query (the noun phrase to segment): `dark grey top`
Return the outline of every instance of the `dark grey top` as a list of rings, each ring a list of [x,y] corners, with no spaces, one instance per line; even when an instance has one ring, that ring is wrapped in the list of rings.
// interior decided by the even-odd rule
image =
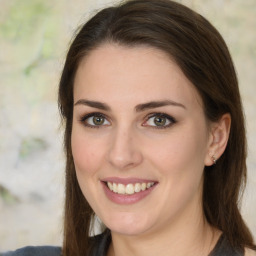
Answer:
[[[32,246],[28,246],[23,248],[22,248],[15,251],[12,251],[4,253],[0,253],[0,256],[60,256],[61,254],[61,249],[60,247],[48,246],[38,246],[34,247]]]
[[[0,253],[0,256],[61,256],[61,248],[52,246],[42,246],[34,247],[28,246],[30,247],[25,247],[12,252]],[[210,256],[243,256],[245,251],[241,248],[233,248],[223,234],[218,241],[215,247],[209,255]],[[100,235],[96,236],[91,239],[92,245],[92,250],[90,256],[106,256],[107,251],[111,240],[110,232],[108,230]]]
[[[210,252],[209,256],[244,256],[244,249],[240,247],[238,248],[236,248],[232,247],[224,235],[221,235],[221,236],[218,241],[211,253]]]

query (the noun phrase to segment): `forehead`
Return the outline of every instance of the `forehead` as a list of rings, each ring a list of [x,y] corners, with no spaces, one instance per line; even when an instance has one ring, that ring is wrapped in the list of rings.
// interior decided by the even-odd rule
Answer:
[[[202,107],[201,99],[194,86],[186,77],[176,63],[164,52],[155,48],[144,46],[128,47],[115,44],[105,44],[92,51],[81,61],[76,74],[74,86],[74,96],[75,100],[84,97],[89,97],[96,98],[100,101],[117,102],[122,103],[129,102],[130,104],[141,103],[136,101],[147,101],[168,99],[180,101],[189,105],[197,103]]]

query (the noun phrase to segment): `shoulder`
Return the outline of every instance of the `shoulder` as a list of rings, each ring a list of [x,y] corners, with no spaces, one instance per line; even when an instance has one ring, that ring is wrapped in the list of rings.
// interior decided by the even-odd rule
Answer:
[[[248,248],[245,248],[245,254],[243,255],[248,256],[256,256],[256,251]]]
[[[15,251],[11,251],[3,253],[0,253],[0,256],[61,256],[61,249],[60,247],[50,246],[28,246],[23,248],[22,248]]]

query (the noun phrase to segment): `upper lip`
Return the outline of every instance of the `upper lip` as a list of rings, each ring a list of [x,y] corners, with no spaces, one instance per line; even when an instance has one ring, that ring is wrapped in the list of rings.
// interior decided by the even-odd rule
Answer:
[[[108,182],[122,184],[126,185],[128,184],[145,183],[153,182],[156,183],[157,181],[150,179],[139,178],[133,177],[128,178],[112,177],[108,177],[101,180],[103,182]]]

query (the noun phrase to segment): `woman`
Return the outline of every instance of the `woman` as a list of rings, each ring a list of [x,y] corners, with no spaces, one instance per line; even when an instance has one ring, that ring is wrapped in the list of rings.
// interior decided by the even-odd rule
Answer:
[[[65,125],[66,175],[66,191],[64,241],[62,251],[63,256],[86,255],[212,255],[256,255],[252,236],[242,218],[238,208],[239,195],[245,183],[246,175],[246,144],[243,113],[236,75],[230,55],[223,39],[213,26],[201,16],[180,4],[166,0],[139,0],[126,2],[118,6],[105,9],[98,13],[83,26],[71,45],[66,60],[59,87],[59,104]],[[19,252],[22,256],[34,249],[33,255],[60,255],[60,248],[26,248]],[[94,236],[92,230],[96,215],[102,222],[102,234]]]

